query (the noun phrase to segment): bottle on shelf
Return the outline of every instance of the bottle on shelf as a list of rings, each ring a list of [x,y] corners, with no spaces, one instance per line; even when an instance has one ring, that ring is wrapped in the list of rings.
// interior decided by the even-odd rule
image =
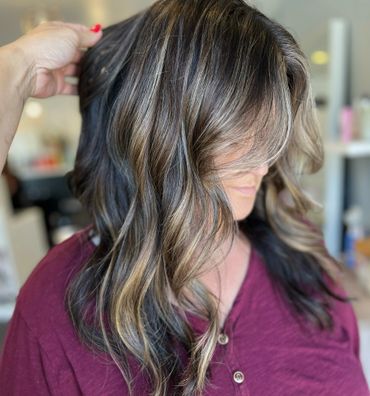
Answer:
[[[340,135],[341,141],[342,143],[346,143],[350,142],[353,138],[353,110],[351,106],[345,106],[341,109],[340,118]]]
[[[346,226],[346,231],[344,237],[344,255],[345,263],[349,268],[353,269],[357,266],[356,251],[356,242],[360,239],[364,238],[365,234],[363,223],[363,213],[362,208],[356,205],[349,208],[344,214],[343,219]]]

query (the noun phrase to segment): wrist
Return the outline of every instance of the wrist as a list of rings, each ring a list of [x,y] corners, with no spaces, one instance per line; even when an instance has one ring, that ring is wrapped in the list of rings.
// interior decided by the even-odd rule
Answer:
[[[16,94],[21,101],[24,102],[31,96],[34,89],[35,79],[35,68],[33,62],[27,58],[21,47],[17,45],[16,41],[0,48],[0,60],[1,72],[6,74],[8,80],[16,90]]]

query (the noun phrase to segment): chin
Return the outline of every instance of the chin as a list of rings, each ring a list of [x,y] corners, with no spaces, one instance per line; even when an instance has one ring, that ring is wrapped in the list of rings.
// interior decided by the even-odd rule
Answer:
[[[241,207],[238,207],[233,210],[234,215],[234,219],[235,221],[239,221],[243,220],[249,216],[253,209],[254,200],[249,204],[247,203]]]

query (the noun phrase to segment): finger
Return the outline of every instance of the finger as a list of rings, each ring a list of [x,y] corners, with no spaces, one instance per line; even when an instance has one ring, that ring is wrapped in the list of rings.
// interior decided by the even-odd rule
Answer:
[[[80,66],[77,64],[71,63],[63,68],[64,70],[64,76],[67,77],[67,76],[74,77],[79,75],[80,71]]]
[[[65,22],[63,22],[63,24],[72,28],[79,31],[84,32],[89,30],[89,28],[85,25],[77,23]]]
[[[86,51],[84,50],[78,49],[75,54],[73,58],[72,59],[71,63],[79,63]]]
[[[48,21],[46,22],[55,26],[65,27],[69,27],[77,31],[86,31],[90,29],[85,25],[77,23],[65,22],[66,21],[56,20],[51,20],[53,21]]]
[[[66,22],[65,25],[68,26],[73,29],[79,34],[80,42],[80,47],[87,48],[92,46],[96,44],[101,38],[103,33],[101,29],[99,32],[92,32],[87,26],[79,24],[71,23]]]
[[[102,37],[102,31],[96,32],[96,33],[89,30],[88,31],[82,32],[80,34],[80,47],[88,48],[91,47],[97,43]]]
[[[56,70],[52,71],[52,76],[51,83],[49,83],[50,88],[52,91],[54,96],[55,95],[64,95],[75,94],[77,91],[77,82],[73,81],[73,77],[66,77],[64,73],[65,73],[64,68]]]
[[[66,82],[62,88],[60,92],[61,95],[77,95],[78,93],[78,88],[77,84],[74,84]]]

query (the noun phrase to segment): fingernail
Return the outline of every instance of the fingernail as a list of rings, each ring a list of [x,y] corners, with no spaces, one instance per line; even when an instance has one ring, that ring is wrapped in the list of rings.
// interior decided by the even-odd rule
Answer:
[[[101,30],[101,24],[97,23],[99,24],[96,24],[90,28],[90,31],[97,33],[98,32]]]

